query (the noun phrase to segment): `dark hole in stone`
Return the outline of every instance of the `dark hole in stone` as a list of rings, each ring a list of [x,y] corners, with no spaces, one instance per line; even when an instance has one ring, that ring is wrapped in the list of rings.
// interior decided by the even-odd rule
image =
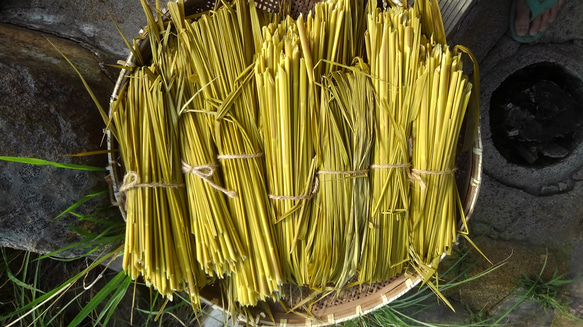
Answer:
[[[509,162],[520,165],[538,168],[555,164],[566,158],[579,143],[581,139],[581,132],[582,112],[579,105],[583,102],[583,82],[579,79],[566,71],[561,65],[545,62],[535,64],[525,67],[509,76],[493,93],[490,102],[490,127],[494,144],[497,149]]]

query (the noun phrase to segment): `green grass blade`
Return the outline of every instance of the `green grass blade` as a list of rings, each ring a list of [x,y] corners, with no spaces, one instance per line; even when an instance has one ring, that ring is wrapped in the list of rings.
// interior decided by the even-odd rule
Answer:
[[[119,244],[124,240],[125,236],[123,234],[104,237],[100,236],[106,232],[104,232],[93,239],[87,241],[82,241],[72,244],[39,257],[39,259],[42,259],[50,257],[54,260],[63,261],[67,262],[76,260],[81,258],[86,257],[99,250],[109,247],[113,244]],[[75,248],[88,248],[93,247],[94,248],[85,253],[73,258],[59,258],[53,257],[56,255],[67,250]]]
[[[85,196],[64,211],[56,217],[53,219],[56,219],[70,212],[84,203],[95,197],[100,195],[105,194],[109,191],[107,190],[102,190]]]
[[[121,283],[121,285],[112,285],[116,290],[115,292],[108,301],[105,306],[101,311],[97,319],[96,323],[98,323],[105,317],[105,318],[101,324],[104,326],[108,326],[108,323],[114,312],[117,306],[121,301],[129,288],[132,282],[132,276],[126,275],[124,279]],[[125,272],[122,271],[117,275],[121,274],[125,275]],[[113,283],[113,280],[108,283],[106,287],[111,283]]]
[[[78,170],[93,171],[100,171],[102,172],[107,170],[102,167],[98,167],[82,165],[69,164],[65,164],[34,158],[29,158],[6,156],[0,156],[0,160],[12,162],[22,163],[36,165],[46,165],[53,166],[58,168],[62,168]]]
[[[57,287],[30,302],[11,313],[0,318],[0,322],[4,322],[18,315],[18,318],[5,326],[8,327],[13,326],[32,313],[32,311],[61,295],[69,289],[80,279],[93,269],[98,266],[112,256],[119,252],[120,249],[116,249],[109,254],[95,261],[85,269]]]
[[[183,297],[178,293],[177,293],[173,295],[179,299],[181,300],[176,304],[172,306],[167,307],[162,310],[162,314],[172,312],[184,306],[191,306],[191,304],[189,300]],[[145,309],[135,308],[136,311],[139,312],[155,317],[159,312],[159,310],[154,310],[154,308],[149,309]]]
[[[54,257],[52,258],[50,259],[66,262],[74,261],[89,255],[96,251],[98,249],[94,249],[86,253],[73,258],[54,258],[55,255],[66,251],[75,248],[84,248],[78,244],[80,243],[75,243],[54,251],[46,254],[38,258],[39,260],[41,259],[45,259],[51,257]]]
[[[37,292],[42,292],[34,287],[34,285],[31,285],[27,284],[16,277],[9,268],[8,266],[7,266],[5,271],[7,276],[11,282],[12,282],[16,285],[21,288],[30,290],[30,291],[34,292],[39,291]],[[6,263],[8,260],[5,253],[4,249],[2,249],[3,258]]]
[[[82,296],[84,293],[85,292],[80,292],[80,293],[76,295],[66,304],[55,314],[53,316],[46,324],[46,326],[53,326],[51,325],[55,319],[60,317],[63,312],[64,311],[72,304],[76,302],[78,298]]]
[[[100,304],[106,299],[109,294],[115,291],[126,278],[125,272],[121,271],[105,286],[101,289],[81,311],[75,317],[68,326],[72,327],[80,325],[87,316]]]
[[[71,212],[71,214],[75,215],[77,217],[81,220],[90,222],[105,226],[110,226],[114,227],[117,226],[121,227],[126,225],[120,220],[115,220],[101,219],[95,218],[91,216],[86,216]]]
[[[81,228],[70,224],[66,225],[72,230],[77,233],[89,239],[94,239],[96,235]]]
[[[94,103],[98,109],[101,116],[105,124],[109,126],[109,117],[108,113],[104,110],[96,96],[91,89],[89,85],[81,73],[69,59],[49,40],[47,40],[59,53],[66,60],[79,76],[87,91],[91,97]],[[114,135],[115,131],[110,128],[110,129]]]

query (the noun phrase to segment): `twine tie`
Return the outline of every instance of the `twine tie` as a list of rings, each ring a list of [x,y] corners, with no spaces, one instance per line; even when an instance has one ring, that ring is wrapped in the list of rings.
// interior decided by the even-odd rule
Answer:
[[[208,164],[197,166],[192,166],[183,161],[182,162],[182,169],[183,173],[188,174],[193,174],[200,178],[207,183],[216,190],[226,195],[231,198],[235,198],[237,192],[228,190],[216,184],[211,178],[214,174],[216,170],[217,164]]]
[[[137,172],[130,171],[126,173],[123,179],[122,185],[118,192],[124,193],[131,189],[140,187],[145,188],[175,188],[184,187],[184,184],[180,183],[167,183],[163,182],[143,183],[140,182],[140,178]]]

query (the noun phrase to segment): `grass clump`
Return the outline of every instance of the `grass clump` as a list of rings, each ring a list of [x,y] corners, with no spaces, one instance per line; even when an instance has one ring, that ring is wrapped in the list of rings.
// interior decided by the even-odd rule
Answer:
[[[565,317],[571,320],[581,322],[583,320],[574,315],[571,311],[571,303],[564,297],[565,287],[582,277],[575,279],[568,279],[565,274],[559,274],[557,266],[549,277],[545,275],[549,257],[547,252],[544,260],[543,265],[539,273],[531,277],[523,271],[522,276],[518,283],[518,301],[510,310],[514,309],[526,302],[533,302],[539,304],[544,311],[554,311],[555,317]],[[501,319],[506,318],[508,314],[502,314]]]

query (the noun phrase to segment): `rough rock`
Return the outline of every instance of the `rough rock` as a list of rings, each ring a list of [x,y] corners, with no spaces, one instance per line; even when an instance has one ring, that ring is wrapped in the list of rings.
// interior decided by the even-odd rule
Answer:
[[[501,318],[503,322],[514,323],[523,326],[549,326],[554,315],[551,308],[549,314],[543,314],[542,309],[538,312],[536,317],[532,317],[530,309],[537,306],[530,296],[526,298],[523,286],[525,275],[532,279],[538,276],[543,280],[551,280],[556,268],[559,275],[567,272],[569,255],[560,251],[554,252],[543,245],[534,245],[524,242],[496,240],[486,237],[476,237],[474,240],[479,248],[496,267],[487,262],[478,251],[471,250],[462,266],[471,267],[475,264],[475,268],[468,274],[473,277],[478,272],[497,267],[483,276],[461,285],[455,289],[460,301],[464,304],[475,314],[481,314],[482,318],[489,317],[495,320]],[[462,247],[466,250],[474,249],[472,245],[464,243]]]
[[[62,155],[105,149],[101,145],[104,124],[91,98],[74,70],[53,47],[49,41],[68,57],[82,73],[106,110],[110,91],[114,84],[102,72],[94,54],[75,43],[45,34],[4,24],[0,25],[0,62],[0,99],[0,124],[1,146],[0,155],[38,158],[58,162],[105,167],[107,162],[104,155],[80,157],[66,157]],[[79,235],[68,228],[67,224],[82,224],[76,217],[68,214],[53,221],[59,214],[84,196],[108,188],[104,178],[106,172],[91,172],[0,161],[0,245],[44,253],[58,249],[79,239]],[[93,208],[109,207],[109,197],[105,194],[88,202],[76,212],[89,215]],[[85,224],[84,229],[95,227]]]
[[[117,24],[125,37],[129,40],[138,34],[140,27],[146,25],[146,20],[140,0],[122,1],[105,0],[91,1],[59,0],[2,0],[0,4],[0,22],[10,23],[66,38],[72,39],[97,52],[111,53],[125,58],[128,52],[123,40],[115,25]],[[151,0],[147,2],[155,6],[155,1]]]
[[[539,257],[548,250],[558,259],[549,262],[547,272],[551,272],[558,266],[560,273],[567,271],[565,265],[571,264],[569,278],[580,277],[583,273],[580,265],[582,236],[581,229],[583,210],[580,199],[583,195],[581,184],[583,156],[580,146],[567,157],[552,166],[541,169],[520,167],[506,161],[492,144],[489,112],[490,96],[505,78],[517,70],[534,63],[550,62],[562,65],[575,76],[581,77],[582,48],[580,40],[583,35],[583,27],[580,20],[583,2],[567,0],[557,19],[540,41],[534,44],[520,44],[511,39],[506,31],[494,44],[487,43],[492,38],[486,35],[489,30],[499,33],[500,26],[482,21],[484,19],[499,19],[492,15],[501,12],[496,4],[480,0],[476,22],[465,21],[475,29],[462,33],[477,45],[478,56],[485,55],[481,61],[481,121],[483,144],[483,173],[480,193],[476,207],[470,221],[470,235],[486,255],[495,262],[502,260],[501,255],[510,256],[507,265],[461,289],[462,302],[479,310],[486,305],[491,309],[491,317],[495,317],[514,305],[520,296],[516,285],[522,270],[535,275],[541,264]],[[573,321],[553,314],[545,311],[532,302],[525,302],[503,321],[532,326],[579,326]],[[577,281],[570,288],[573,313],[581,317],[581,283]],[[501,21],[496,22],[507,29],[508,10]],[[542,314],[534,316],[530,314],[536,309]],[[482,35],[486,37],[485,44],[481,43]]]

